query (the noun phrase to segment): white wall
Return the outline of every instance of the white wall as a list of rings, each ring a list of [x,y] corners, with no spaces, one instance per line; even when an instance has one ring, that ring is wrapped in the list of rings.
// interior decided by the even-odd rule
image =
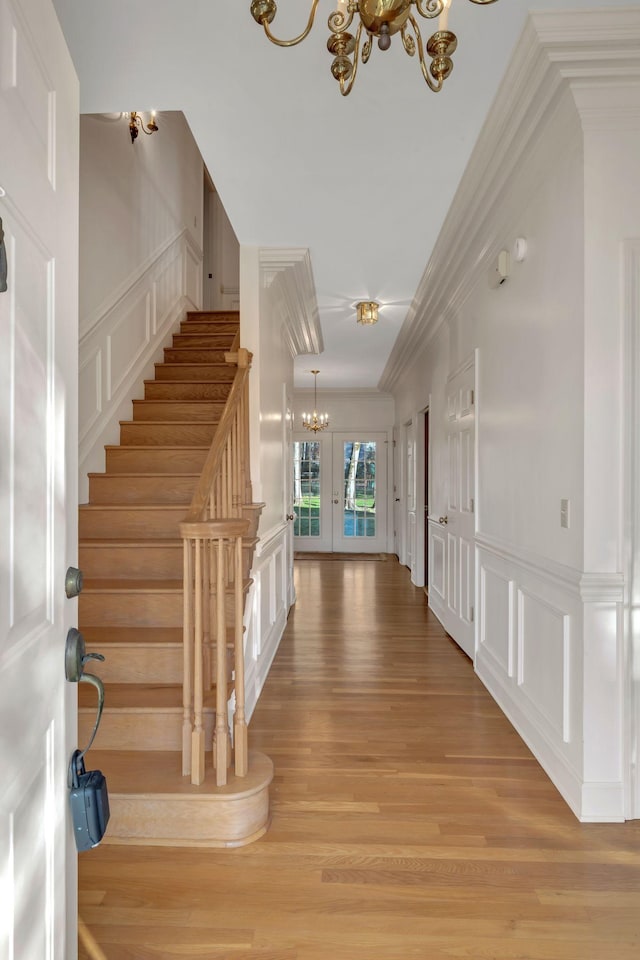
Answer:
[[[143,378],[153,376],[153,361],[162,359],[162,346],[169,343],[171,328],[186,309],[197,309],[201,302],[203,167],[199,151],[181,112],[158,114],[158,132],[148,137],[141,133],[132,146],[126,120],[111,121],[92,116],[81,116],[80,156],[80,500],[87,499],[87,471],[104,471],[104,444],[119,442],[118,420],[131,418],[130,399],[141,395]]]
[[[289,403],[293,393],[293,358],[300,353],[319,352],[322,348],[314,281],[308,251],[295,249],[270,249],[242,246],[240,252],[241,344],[253,353],[250,381],[250,433],[253,500],[264,504],[258,532],[260,538],[251,575],[253,580],[247,605],[245,654],[247,715],[251,715],[283,633],[289,608],[294,598],[292,528],[287,518],[286,487],[291,473],[290,450],[291,420]]]
[[[625,386],[622,263],[623,241],[640,236],[640,179],[635,161],[640,152],[640,88],[635,80],[575,77],[575,18],[564,15],[538,15],[528,27],[472,158],[381,384],[395,393],[397,426],[412,422],[406,443],[416,441],[417,412],[430,403],[431,449],[431,514],[446,513],[445,381],[448,374],[477,349],[476,526],[476,671],[536,754],[576,814],[584,820],[618,820],[629,814],[628,792],[630,744],[636,741],[627,677],[631,664],[622,616],[626,546],[624,503],[623,400]],[[588,74],[593,50],[610,35],[640,36],[638,10],[619,13],[620,23],[598,14],[584,26],[582,68]],[[507,283],[495,289],[487,282],[501,248],[512,251],[516,236],[527,238],[527,259],[512,263]],[[569,529],[560,525],[560,499],[570,500]]]

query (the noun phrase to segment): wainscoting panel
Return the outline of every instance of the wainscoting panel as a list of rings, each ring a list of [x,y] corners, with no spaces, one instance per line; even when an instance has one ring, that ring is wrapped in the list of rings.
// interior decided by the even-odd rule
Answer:
[[[107,362],[109,374],[106,398],[108,402],[118,391],[136,367],[151,342],[151,304],[152,298],[150,290],[139,290],[136,296],[127,301],[125,309],[113,324],[111,332],[106,336],[107,352]]]
[[[162,360],[162,348],[170,344],[172,332],[187,310],[198,310],[201,304],[201,253],[188,232],[184,230],[168,241],[115,291],[110,301],[104,304],[91,316],[80,320],[79,362],[80,368],[79,419],[79,500],[84,503],[88,494],[87,472],[104,470],[104,445],[119,442],[119,420],[131,419],[131,399],[143,397],[143,379],[153,377],[153,363]]]
[[[478,654],[492,661],[496,669],[509,678],[513,678],[514,666],[514,582],[504,575],[492,565],[490,558],[486,558],[480,569],[480,626],[479,641],[480,649]]]
[[[517,593],[518,627],[518,684],[531,706],[539,715],[539,722],[549,724],[551,737],[560,737],[567,743],[569,739],[570,687],[568,673],[569,657],[570,619],[568,615],[542,598],[526,590],[520,589]]]
[[[287,601],[288,588],[287,573],[289,566],[287,553],[290,542],[288,523],[283,523],[260,537],[251,574],[252,579],[245,616],[245,689],[247,717],[251,718],[285,628],[289,609]]]
[[[443,604],[445,599],[445,568],[446,546],[444,538],[437,527],[430,524],[430,562],[429,566],[430,572],[430,598],[432,593],[436,594],[441,604]]]
[[[582,645],[583,604],[580,594],[580,572],[516,554],[508,545],[501,545],[480,536],[476,545],[479,576],[479,638],[476,662],[476,672],[528,745],[576,814],[580,817],[582,808],[583,747],[583,668]]]

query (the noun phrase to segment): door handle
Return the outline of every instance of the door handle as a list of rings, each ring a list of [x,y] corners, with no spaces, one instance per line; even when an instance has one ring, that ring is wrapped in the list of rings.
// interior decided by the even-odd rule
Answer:
[[[334,499],[333,502],[334,504],[338,504],[339,503],[339,499]]]
[[[440,517],[439,516],[438,523],[444,525],[448,524],[448,516],[445,515]]]
[[[67,635],[65,649],[65,677],[70,682],[87,682],[96,687],[98,694],[98,703],[96,721],[88,745],[80,754],[80,760],[89,749],[96,735],[102,715],[104,704],[104,688],[102,680],[98,677],[92,674],[84,672],[84,665],[91,660],[105,661],[105,657],[98,653],[86,653],[85,643],[82,633],[75,628],[71,628]]]
[[[286,520],[289,521],[293,520],[295,519],[295,515],[293,513],[291,514],[287,514],[286,516]]]

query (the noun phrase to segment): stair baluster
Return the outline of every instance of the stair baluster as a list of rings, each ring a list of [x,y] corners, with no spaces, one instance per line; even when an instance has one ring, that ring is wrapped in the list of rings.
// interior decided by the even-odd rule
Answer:
[[[233,654],[235,709],[233,722],[235,771],[236,776],[246,776],[248,772],[247,724],[245,715],[243,618],[244,592],[242,538],[249,533],[250,521],[243,518],[244,507],[250,504],[248,421],[248,376],[252,354],[234,344],[236,349],[224,355],[227,362],[237,364],[237,372],[181,532],[185,545],[184,683],[183,688],[184,724],[183,747],[183,773],[195,784],[203,783],[205,774],[204,729],[202,718],[204,695],[210,675],[210,643],[215,646],[216,714],[213,757],[217,785],[225,786],[231,761],[231,747],[227,708],[228,674],[227,646],[228,590],[233,592],[228,614],[233,624]],[[186,603],[193,605],[187,613]]]

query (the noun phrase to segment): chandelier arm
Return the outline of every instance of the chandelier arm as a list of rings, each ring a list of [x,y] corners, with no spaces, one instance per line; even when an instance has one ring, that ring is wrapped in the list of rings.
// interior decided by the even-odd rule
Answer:
[[[306,27],[300,35],[290,40],[283,40],[279,39],[272,34],[267,21],[263,20],[263,26],[265,33],[271,42],[281,47],[290,47],[296,45],[304,40],[310,32],[313,26],[316,12],[320,0],[313,0],[308,22]]]
[[[407,22],[410,22],[414,30],[416,36],[418,56],[423,76],[428,85],[433,92],[439,92],[442,88],[443,83],[442,79],[438,82],[432,77],[425,61],[423,43],[419,27],[413,15],[410,15]],[[406,29],[406,24],[402,32]]]
[[[428,19],[432,19],[438,16],[443,12],[444,6],[443,0],[414,0],[417,9],[423,18]],[[487,0],[479,0],[479,2],[487,2]],[[472,2],[478,2],[478,0],[472,0]],[[490,0],[490,2],[494,2],[494,0]]]
[[[353,56],[353,71],[347,83],[342,78],[340,81],[340,92],[342,96],[348,96],[354,85],[357,73],[360,49],[360,44],[363,27],[362,21],[360,21],[357,30],[355,40],[355,46]],[[370,49],[371,44],[369,44]]]
[[[354,11],[349,11],[346,16],[340,11],[334,11],[329,16],[328,21],[328,25],[330,32],[338,34],[346,31],[354,20]]]

